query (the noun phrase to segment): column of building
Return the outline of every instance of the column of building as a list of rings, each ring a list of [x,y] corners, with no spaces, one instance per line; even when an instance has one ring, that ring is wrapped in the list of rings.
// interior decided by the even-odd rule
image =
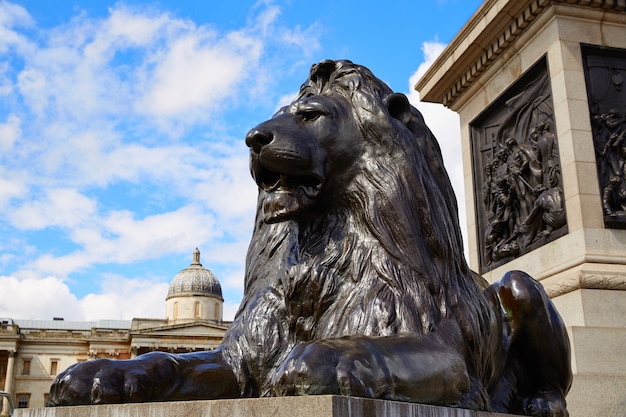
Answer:
[[[3,391],[7,392],[10,394],[12,394],[14,378],[15,358],[18,353],[14,350],[9,350],[7,363],[5,381]],[[9,406],[8,399],[4,398],[2,404],[2,415],[8,415],[9,410]]]

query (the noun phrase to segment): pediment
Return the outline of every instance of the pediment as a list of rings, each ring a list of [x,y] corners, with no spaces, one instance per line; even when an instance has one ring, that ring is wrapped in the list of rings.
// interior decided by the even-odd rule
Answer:
[[[225,325],[218,325],[210,323],[196,322],[191,322],[189,323],[183,323],[154,327],[138,330],[131,332],[131,336],[153,336],[157,337],[172,336],[215,336],[222,337],[228,327]]]

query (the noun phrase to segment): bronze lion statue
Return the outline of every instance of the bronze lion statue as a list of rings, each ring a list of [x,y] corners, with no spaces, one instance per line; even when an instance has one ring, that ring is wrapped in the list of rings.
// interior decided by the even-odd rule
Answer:
[[[126,361],[95,360],[73,365],[57,377],[51,389],[49,405],[61,405],[316,394],[336,394],[425,403],[538,416],[567,416],[565,397],[571,383],[569,343],[562,320],[539,284],[523,272],[513,271],[491,286],[469,269],[464,258],[455,197],[444,167],[438,143],[418,112],[402,94],[396,94],[366,68],[347,61],[326,61],[314,65],[296,100],[247,133],[246,142],[250,150],[250,171],[259,188],[256,222],[247,257],[243,302],[219,349],[178,355],[154,352]]]

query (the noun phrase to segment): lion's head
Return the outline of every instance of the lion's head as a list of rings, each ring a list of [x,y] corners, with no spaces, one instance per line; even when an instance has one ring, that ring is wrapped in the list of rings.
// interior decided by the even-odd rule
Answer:
[[[343,197],[349,197],[352,180],[362,173],[371,173],[373,182],[398,173],[386,172],[392,168],[383,162],[395,160],[401,170],[410,168],[401,163],[416,145],[421,148],[422,170],[426,165],[442,195],[452,221],[456,222],[456,204],[448,178],[444,170],[438,144],[424,123],[421,114],[409,104],[404,95],[395,94],[366,68],[344,61],[324,61],[312,67],[310,78],[303,85],[297,98],[288,106],[282,108],[269,120],[249,132],[245,140],[251,151],[251,172],[262,191],[264,218],[269,223],[306,216],[308,211],[337,206],[339,202],[348,203]],[[381,161],[384,166],[371,166]]]
[[[389,249],[406,245],[412,250],[422,246],[433,259],[445,258],[446,262],[462,258],[463,252],[454,193],[444,168],[439,146],[417,109],[411,106],[404,95],[395,93],[366,68],[347,61],[324,61],[312,67],[309,79],[303,84],[297,97],[291,104],[281,109],[270,119],[250,131],[246,138],[250,151],[251,172],[260,189],[259,201],[262,218],[267,224],[290,220],[302,224],[317,219],[350,212],[359,217],[372,234],[387,245]],[[411,256],[397,254],[402,261]]]
[[[337,196],[344,190],[336,184],[348,183],[356,170],[364,150],[362,146],[364,142],[351,111],[350,103],[337,94],[304,96],[278,111],[270,120],[258,126],[247,135],[246,142],[251,152],[251,172],[262,192],[264,220],[269,223],[292,219],[297,220],[313,211],[319,212],[322,204],[332,204]]]

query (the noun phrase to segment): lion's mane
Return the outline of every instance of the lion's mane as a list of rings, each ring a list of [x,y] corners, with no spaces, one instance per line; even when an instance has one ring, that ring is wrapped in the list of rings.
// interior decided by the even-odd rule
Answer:
[[[230,347],[230,359],[242,383],[243,395],[266,395],[268,387],[267,369],[275,368],[297,342],[356,334],[373,335],[426,334],[435,330],[445,317],[459,323],[468,352],[468,371],[480,379],[487,370],[480,346],[487,346],[486,339],[492,312],[482,292],[485,283],[474,275],[465,262],[454,194],[444,167],[439,145],[416,108],[411,106],[410,118],[403,121],[396,118],[387,100],[393,92],[366,68],[347,61],[323,61],[313,67],[296,100],[310,95],[339,94],[349,102],[361,136],[366,142],[359,172],[343,190],[342,203],[306,221],[291,220],[267,225],[263,220],[262,196],[265,191],[261,188],[255,226],[247,260],[244,300],[223,344]]]

